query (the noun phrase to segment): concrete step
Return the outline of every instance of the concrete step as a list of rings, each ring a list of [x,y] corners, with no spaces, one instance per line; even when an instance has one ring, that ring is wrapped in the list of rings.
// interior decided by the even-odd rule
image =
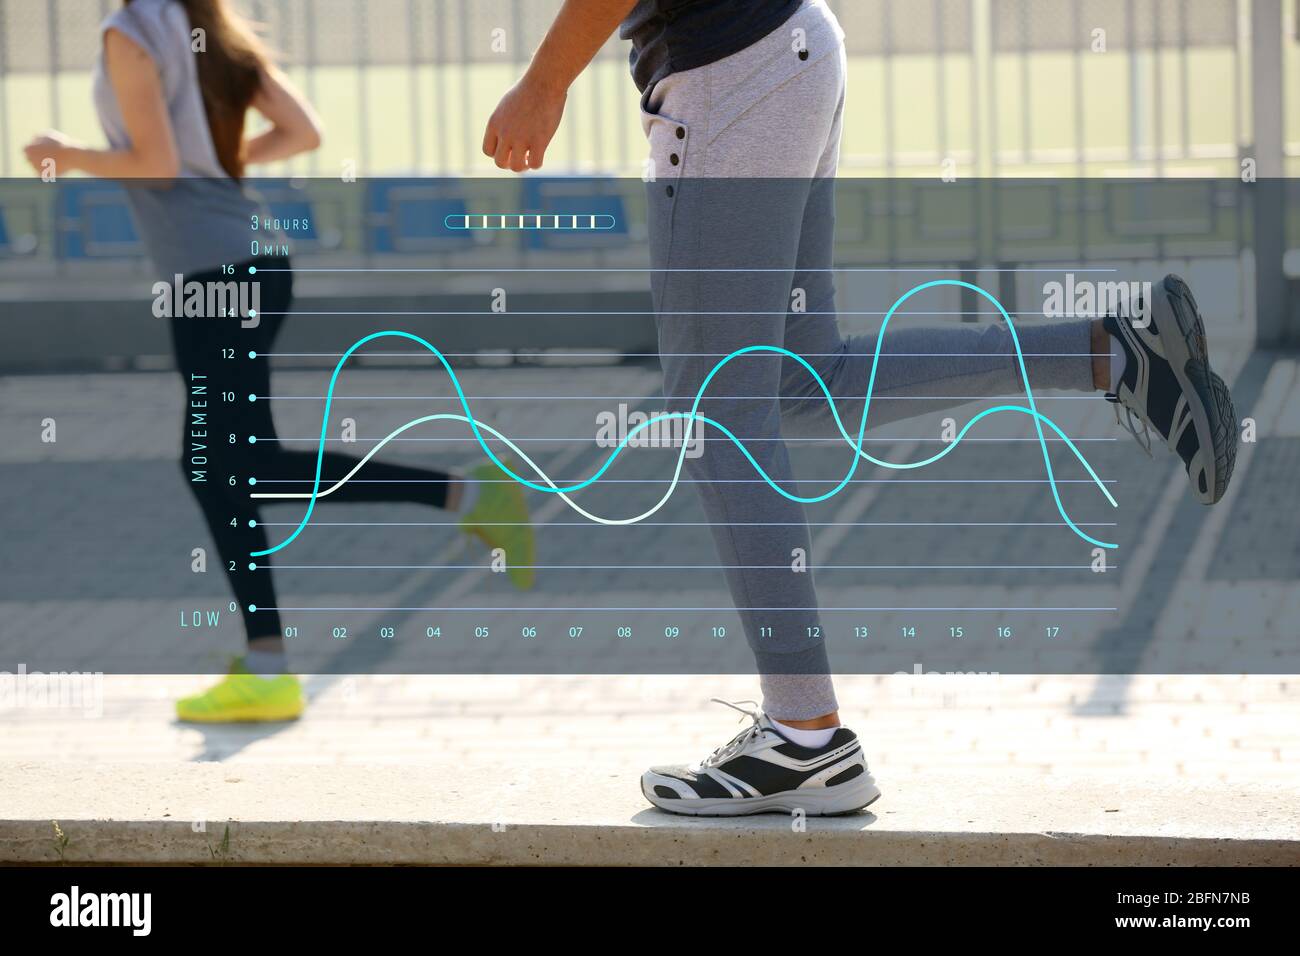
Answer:
[[[1235,785],[1111,782],[1102,774],[1077,778],[1000,771],[918,774],[880,780],[885,795],[867,812],[847,818],[801,820],[782,814],[719,821],[674,817],[649,807],[638,792],[636,771],[598,766],[558,766],[520,771],[458,770],[455,766],[190,764],[27,762],[0,766],[5,784],[0,804],[0,863],[309,864],[574,865],[876,865],[1300,865],[1300,812],[1292,788],[1282,782]]]

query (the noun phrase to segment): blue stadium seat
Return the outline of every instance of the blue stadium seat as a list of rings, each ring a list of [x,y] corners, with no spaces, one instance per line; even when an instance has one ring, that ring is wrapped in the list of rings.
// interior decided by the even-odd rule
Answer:
[[[4,207],[0,205],[0,258],[4,258],[29,255],[36,250],[38,243],[34,235],[27,233],[13,234],[9,225]]]
[[[59,185],[57,208],[57,255],[67,259],[133,257],[142,255],[144,251],[135,227],[123,188],[116,183],[97,180],[64,180]]]
[[[412,178],[371,180],[368,184],[366,202],[366,237],[368,250],[375,253],[414,253],[457,250],[471,247],[472,235],[469,231],[449,229],[444,222],[448,216],[464,216],[468,210],[461,185],[451,181]]]
[[[289,179],[279,178],[255,180],[248,183],[251,191],[261,196],[273,217],[283,222],[299,221],[307,223],[305,227],[284,230],[294,251],[308,252],[336,248],[340,243],[341,238],[335,230],[321,228],[316,206],[309,192],[299,183]]]
[[[612,216],[613,226],[607,229],[545,229],[525,231],[525,243],[529,248],[558,250],[606,248],[627,241],[629,232],[624,192],[627,180],[599,177],[529,177],[522,178],[522,212],[531,214],[586,217],[597,216]]]

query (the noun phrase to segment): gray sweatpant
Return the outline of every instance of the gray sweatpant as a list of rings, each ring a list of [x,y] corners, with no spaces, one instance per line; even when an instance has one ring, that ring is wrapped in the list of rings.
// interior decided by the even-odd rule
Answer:
[[[830,389],[849,434],[857,434],[877,336],[842,337],[837,327],[832,279],[833,193],[844,107],[845,61],[842,30],[824,3],[808,0],[786,24],[747,49],[712,64],[668,76],[643,96],[642,121],[650,144],[649,219],[652,279],[667,408],[688,413],[706,378],[724,355],[757,345],[781,346],[806,358]],[[795,549],[802,549],[815,568],[803,507],[762,483],[734,483],[754,476],[753,467],[732,441],[708,441],[704,455],[688,460],[761,678],[764,711],[778,719],[805,720],[837,709],[812,575],[790,569]],[[881,356],[904,352],[879,363],[867,426],[960,405],[971,397],[1024,391],[1009,331],[998,324],[887,331]],[[728,362],[709,381],[697,411],[729,427],[774,481],[795,492],[784,434],[832,437],[839,435],[820,389],[804,367],[781,355],[750,353]],[[1033,388],[1092,389],[1088,320],[1017,328]],[[930,400],[887,401],[902,396],[930,396]],[[791,308],[799,290],[802,310]]]

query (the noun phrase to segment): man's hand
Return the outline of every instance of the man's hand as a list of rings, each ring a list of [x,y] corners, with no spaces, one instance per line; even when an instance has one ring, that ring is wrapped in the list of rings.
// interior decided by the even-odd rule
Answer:
[[[516,172],[541,168],[546,150],[561,121],[567,96],[563,88],[548,86],[526,75],[504,95],[488,121],[482,146],[484,154],[493,158],[498,167]]]
[[[501,100],[488,122],[483,142],[483,152],[494,159],[499,168],[520,172],[542,167],[545,152],[561,121],[568,89],[633,6],[636,0],[566,0],[537,50],[524,76]]]
[[[72,171],[71,152],[80,147],[79,143],[57,130],[47,130],[31,140],[24,148],[25,157],[35,172],[39,174],[43,172],[42,164],[47,159],[53,160],[56,173],[60,174]]]

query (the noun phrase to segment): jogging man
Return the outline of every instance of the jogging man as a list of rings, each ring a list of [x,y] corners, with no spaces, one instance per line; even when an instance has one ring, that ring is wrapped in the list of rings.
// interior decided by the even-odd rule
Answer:
[[[838,435],[823,393],[803,365],[779,354],[756,352],[729,362],[709,378],[720,359],[742,348],[777,345],[805,358],[829,388],[844,422],[858,422],[867,393],[877,336],[843,338],[836,325],[830,268],[834,215],[833,190],[844,111],[846,62],[841,27],[820,0],[567,0],[521,80],[505,94],[488,122],[482,148],[502,169],[539,169],[563,114],[567,89],[617,27],[632,44],[631,61],[655,178],[647,184],[652,276],[665,393],[670,411],[689,412],[707,377],[708,385],[697,411],[730,429],[778,486],[793,482],[782,430]],[[763,702],[748,728],[696,765],[652,768],[642,776],[643,795],[662,810],[697,815],[733,815],[798,808],[813,815],[852,812],[880,796],[856,735],[841,723],[819,620],[811,575],[791,573],[784,565],[797,547],[811,556],[803,506],[760,483],[734,484],[754,474],[754,466],[731,441],[714,441],[700,458],[688,460],[760,675]],[[1017,330],[1033,388],[1100,391],[1158,433],[1185,463],[1195,497],[1211,505],[1226,491],[1235,455],[1236,420],[1227,388],[1210,369],[1201,319],[1187,285],[1172,275],[1156,286],[1141,323],[1117,316],[1056,322]],[[869,426],[1026,388],[1008,327],[998,324],[890,331],[884,339],[892,356],[876,373]],[[891,397],[940,395],[939,382],[952,400],[889,402]],[[791,291],[805,295],[806,310],[791,311]]]

